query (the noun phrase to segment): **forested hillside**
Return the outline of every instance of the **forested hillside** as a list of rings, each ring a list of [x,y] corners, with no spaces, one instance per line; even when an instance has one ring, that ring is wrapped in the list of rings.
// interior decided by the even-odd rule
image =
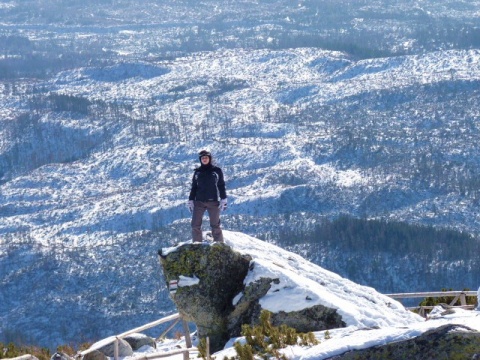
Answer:
[[[296,226],[285,225],[263,236],[267,239],[276,239],[279,244],[300,254],[311,261],[362,284],[371,286],[385,293],[423,291],[427,288],[440,289],[444,288],[462,290],[476,283],[480,277],[478,254],[480,250],[480,240],[466,233],[420,225],[412,225],[402,222],[379,220],[367,220],[342,216],[334,220],[312,218],[291,220]]]
[[[479,1],[427,0],[423,1],[277,0],[146,1],[122,0],[76,1],[12,0],[0,4],[0,341],[15,337],[47,346],[107,336],[174,311],[158,269],[157,249],[190,239],[190,214],[185,206],[193,170],[198,164],[197,151],[207,147],[224,171],[229,199],[228,211],[222,215],[222,226],[284,245],[324,267],[385,292],[479,287],[478,254],[480,183],[480,96]]]

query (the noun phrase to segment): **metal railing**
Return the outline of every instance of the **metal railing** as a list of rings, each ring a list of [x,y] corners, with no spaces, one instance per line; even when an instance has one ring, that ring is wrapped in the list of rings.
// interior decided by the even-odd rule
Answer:
[[[182,348],[167,352],[163,352],[137,355],[135,358],[148,360],[172,356],[172,355],[183,354],[183,360],[189,360],[190,352],[194,351],[198,352],[197,348],[192,346],[188,325],[181,317],[179,313],[177,313],[158,320],[105,339],[98,342],[88,349],[77,353],[75,356],[76,359],[81,360],[86,355],[103,347],[112,343],[114,344],[114,359],[119,360],[119,340],[131,335],[151,328],[170,321],[175,321],[158,339],[168,332],[174,326],[181,320],[182,320],[185,335],[186,348]]]
[[[453,300],[449,304],[445,304],[445,307],[450,308],[475,309],[475,305],[468,305],[466,299],[467,296],[473,296],[477,297],[477,291],[442,291],[438,292],[422,292],[406,293],[384,294],[394,299],[420,298],[424,298],[431,297],[435,298],[442,297],[453,297]],[[435,306],[426,306],[421,305],[413,307],[407,307],[408,310],[417,310],[420,316],[426,317],[426,310],[431,310]],[[459,301],[460,301],[460,305],[454,305]]]

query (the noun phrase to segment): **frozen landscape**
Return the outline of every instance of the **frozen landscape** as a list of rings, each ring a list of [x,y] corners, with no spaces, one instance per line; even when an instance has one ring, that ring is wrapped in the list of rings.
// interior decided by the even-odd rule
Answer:
[[[51,347],[64,343],[95,340],[175,312],[162,281],[155,251],[190,239],[190,215],[185,205],[194,166],[198,166],[197,151],[209,148],[226,174],[229,208],[222,218],[223,226],[283,246],[328,269],[381,292],[433,291],[451,287],[477,289],[480,284],[479,261],[472,249],[478,249],[480,188],[480,124],[479,1],[402,1],[340,2],[345,10],[338,14],[338,1],[143,1],[86,1],[76,4],[25,0],[0,3],[0,339],[22,339]],[[471,237],[467,244],[450,246],[469,250],[451,257],[442,242],[427,259],[420,251],[364,250],[355,247],[327,248],[319,239],[315,247],[298,236],[281,245],[278,234],[307,231],[325,219],[332,220],[344,215],[369,220],[397,221],[459,231]]]

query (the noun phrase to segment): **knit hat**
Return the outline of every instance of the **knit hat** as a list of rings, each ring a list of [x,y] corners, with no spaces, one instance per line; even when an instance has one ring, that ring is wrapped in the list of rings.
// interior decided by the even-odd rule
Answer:
[[[198,155],[199,155],[199,159],[200,161],[203,156],[208,156],[211,162],[212,158],[212,156],[210,152],[206,150],[201,150],[203,151],[200,151]]]

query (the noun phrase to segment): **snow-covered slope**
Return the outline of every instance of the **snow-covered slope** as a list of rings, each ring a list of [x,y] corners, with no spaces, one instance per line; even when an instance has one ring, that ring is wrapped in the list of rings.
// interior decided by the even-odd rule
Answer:
[[[408,311],[399,303],[369,287],[362,286],[307,261],[299,255],[286,251],[281,248],[241,233],[225,231],[225,242],[235,250],[252,256],[252,266],[245,280],[246,285],[263,277],[275,279],[279,279],[279,284],[273,284],[268,292],[260,301],[261,308],[274,312],[284,311],[286,312],[297,311],[317,305],[322,305],[329,308],[335,308],[347,326],[355,326],[359,328],[369,328],[393,326],[403,326],[424,320],[419,316]]]
[[[340,214],[394,219],[443,226],[479,233],[478,190],[480,130],[478,126],[479,105],[480,55],[478,50],[442,51],[414,56],[357,60],[343,53],[301,48],[285,50],[221,50],[195,54],[166,61],[126,63],[100,68],[82,68],[60,73],[53,78],[1,93],[2,132],[0,212],[0,262],[1,270],[0,317],[4,333],[19,332],[45,344],[73,341],[89,323],[88,337],[98,337],[124,327],[135,318],[146,322],[173,310],[166,294],[151,277],[159,270],[153,255],[159,247],[189,239],[189,213],[184,205],[198,149],[209,147],[226,175],[230,206],[222,220],[225,228],[254,235],[307,213],[330,217]],[[58,325],[52,333],[45,330],[56,314]],[[458,263],[467,270],[470,263]],[[31,118],[18,115],[29,113]]]

